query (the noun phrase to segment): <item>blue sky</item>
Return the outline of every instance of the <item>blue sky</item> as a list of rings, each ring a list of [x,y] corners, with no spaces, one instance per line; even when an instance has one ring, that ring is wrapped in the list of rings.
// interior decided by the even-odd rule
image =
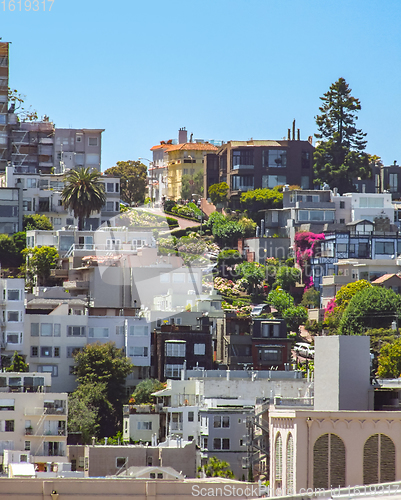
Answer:
[[[124,0],[54,0],[51,13],[49,1],[36,12],[24,12],[25,2],[13,12],[9,12],[9,0],[0,3],[0,35],[4,41],[12,41],[10,59],[10,85],[27,96],[27,100],[41,115],[48,114],[57,127],[103,128],[102,170],[111,167],[118,161],[151,156],[150,148],[161,140],[177,139],[178,129],[184,126],[197,138],[221,140],[278,139],[285,137],[295,118],[303,140],[316,132],[315,119],[320,103],[320,98],[339,77],[344,77],[361,103],[358,125],[367,134],[367,152],[381,156],[386,165],[401,159],[399,147],[401,96],[401,33],[399,27],[401,4],[399,0],[380,2],[370,0],[191,0],[152,1]]]

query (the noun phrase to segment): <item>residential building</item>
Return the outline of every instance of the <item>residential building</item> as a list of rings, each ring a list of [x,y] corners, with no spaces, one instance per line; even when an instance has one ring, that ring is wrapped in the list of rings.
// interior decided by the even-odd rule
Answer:
[[[0,234],[7,234],[11,235],[22,230],[23,226],[23,195],[22,184],[15,184],[15,187],[0,187]]]
[[[34,169],[32,172],[19,169],[17,167],[7,166],[5,172],[0,175],[0,197],[3,189],[15,189],[19,186],[23,188],[23,196],[22,207],[19,211],[19,215],[22,220],[22,215],[38,214],[45,215],[49,218],[55,230],[61,229],[67,226],[77,226],[77,220],[73,215],[72,211],[64,209],[62,202],[62,192],[64,188],[64,174],[40,173]],[[106,201],[104,206],[100,212],[96,213],[92,213],[90,217],[86,218],[84,224],[84,229],[91,230],[96,230],[101,224],[105,224],[112,218],[120,213],[120,178],[102,175],[100,180],[104,186],[106,197]]]
[[[153,405],[133,405],[124,405],[123,412],[123,441],[129,443],[147,443],[155,445],[160,438],[160,428],[161,420],[158,408]]]
[[[0,172],[5,170],[8,159],[8,100],[9,78],[9,42],[0,42]]]
[[[152,376],[160,381],[164,381],[169,378],[181,379],[181,370],[184,369],[184,364],[189,369],[199,366],[207,370],[213,368],[212,336],[210,333],[209,326],[203,322],[195,329],[185,325],[162,325],[152,333]]]
[[[66,393],[49,392],[51,384],[50,375],[35,372],[23,373],[9,372],[0,374],[0,458],[3,459],[5,450],[13,450],[20,451],[20,458],[22,462],[31,462],[40,470],[44,470],[48,463],[55,461],[60,462],[66,462],[67,410],[68,397]]]
[[[290,238],[286,237],[268,236],[246,238],[243,240],[239,240],[238,250],[248,262],[256,262],[265,265],[268,258],[287,259],[292,254],[292,250]],[[269,229],[269,233],[277,234],[270,230]]]
[[[304,189],[311,189],[313,185],[312,159],[314,148],[311,143],[311,138],[307,141],[301,141],[299,134],[296,141],[293,133],[293,139],[275,141],[267,140],[230,141],[220,147],[217,151],[207,154],[205,160],[205,179],[204,192],[208,193],[210,185],[220,182],[227,182],[230,188],[229,197],[232,203],[239,203],[240,192],[262,188],[272,188],[278,185],[297,185]]]
[[[20,355],[23,353],[24,339],[25,311],[24,299],[25,297],[25,280],[16,278],[2,278],[0,281],[0,307],[1,311],[0,324],[0,353],[11,358],[16,350]]]
[[[270,484],[274,491],[280,490],[286,494],[305,488],[321,488],[326,489],[378,483],[383,482],[399,481],[401,477],[401,465],[396,458],[401,453],[398,424],[401,417],[400,411],[382,411],[384,400],[381,385],[370,386],[370,337],[352,336],[315,337],[315,385],[314,410],[288,409],[274,408],[270,410]],[[397,410],[398,406],[391,405],[391,410]],[[376,398],[379,410],[372,410],[376,406]],[[387,390],[387,402],[391,396]],[[375,398],[377,392],[381,397]]]
[[[85,472],[85,477],[103,477],[117,474],[132,466],[171,466],[187,477],[196,477],[199,463],[198,452],[196,448],[195,442],[191,442],[170,440],[155,446],[127,445],[122,446],[112,445],[105,445],[85,446],[84,450]]]
[[[57,173],[63,173],[67,170],[78,167],[87,167],[101,171],[101,146],[103,129],[75,129],[55,128],[54,137],[54,171]]]
[[[172,140],[168,141],[161,141],[160,145],[153,146],[151,150],[153,153],[153,161],[149,167],[150,182],[154,187],[154,196],[156,201],[160,201],[163,196],[176,200],[181,199],[182,179],[182,175],[187,175],[192,178],[200,172],[204,173],[204,165],[205,157],[208,153],[217,151],[217,144],[222,144],[216,141],[208,141],[198,140],[192,141],[192,134],[188,143],[187,132],[184,127],[179,130],[178,144],[174,144]]]

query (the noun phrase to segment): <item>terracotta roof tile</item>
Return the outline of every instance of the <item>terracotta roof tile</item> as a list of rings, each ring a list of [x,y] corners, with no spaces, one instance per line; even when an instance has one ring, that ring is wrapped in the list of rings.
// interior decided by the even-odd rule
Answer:
[[[184,150],[189,151],[217,151],[218,149],[217,147],[211,144],[206,142],[207,143],[186,143],[174,145],[169,146],[168,151]]]

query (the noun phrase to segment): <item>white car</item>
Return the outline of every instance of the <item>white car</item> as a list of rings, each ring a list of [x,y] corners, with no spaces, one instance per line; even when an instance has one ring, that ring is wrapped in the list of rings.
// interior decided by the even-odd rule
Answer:
[[[310,344],[303,342],[299,342],[295,345],[294,350],[301,356],[310,359],[314,359],[315,350],[314,349]]]
[[[264,313],[269,313],[270,311],[270,306],[267,304],[259,304],[254,307],[251,312],[251,317],[254,317],[259,316]]]

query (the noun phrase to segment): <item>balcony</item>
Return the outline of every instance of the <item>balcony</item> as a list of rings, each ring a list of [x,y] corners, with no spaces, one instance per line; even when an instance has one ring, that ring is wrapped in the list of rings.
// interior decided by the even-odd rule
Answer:
[[[233,165],[232,170],[252,170],[254,169],[254,165],[252,164],[248,165],[238,164],[237,165]]]
[[[35,407],[31,408],[27,407],[29,408],[25,408],[24,415],[27,416],[31,416],[52,415],[58,416],[62,415],[66,415],[66,409],[63,407],[46,408],[42,407]]]
[[[89,281],[77,280],[75,281],[67,281],[63,282],[63,287],[70,290],[88,290],[89,288]]]
[[[331,276],[323,276],[322,281],[323,286],[338,285],[346,285],[352,282],[357,280],[356,278],[352,278],[349,274],[348,276],[342,275],[333,275]]]
[[[68,270],[66,269],[52,269],[50,275],[51,277],[56,278],[68,278]]]
[[[182,431],[183,429],[183,424],[178,422],[172,422],[169,424],[170,430],[171,431]]]

